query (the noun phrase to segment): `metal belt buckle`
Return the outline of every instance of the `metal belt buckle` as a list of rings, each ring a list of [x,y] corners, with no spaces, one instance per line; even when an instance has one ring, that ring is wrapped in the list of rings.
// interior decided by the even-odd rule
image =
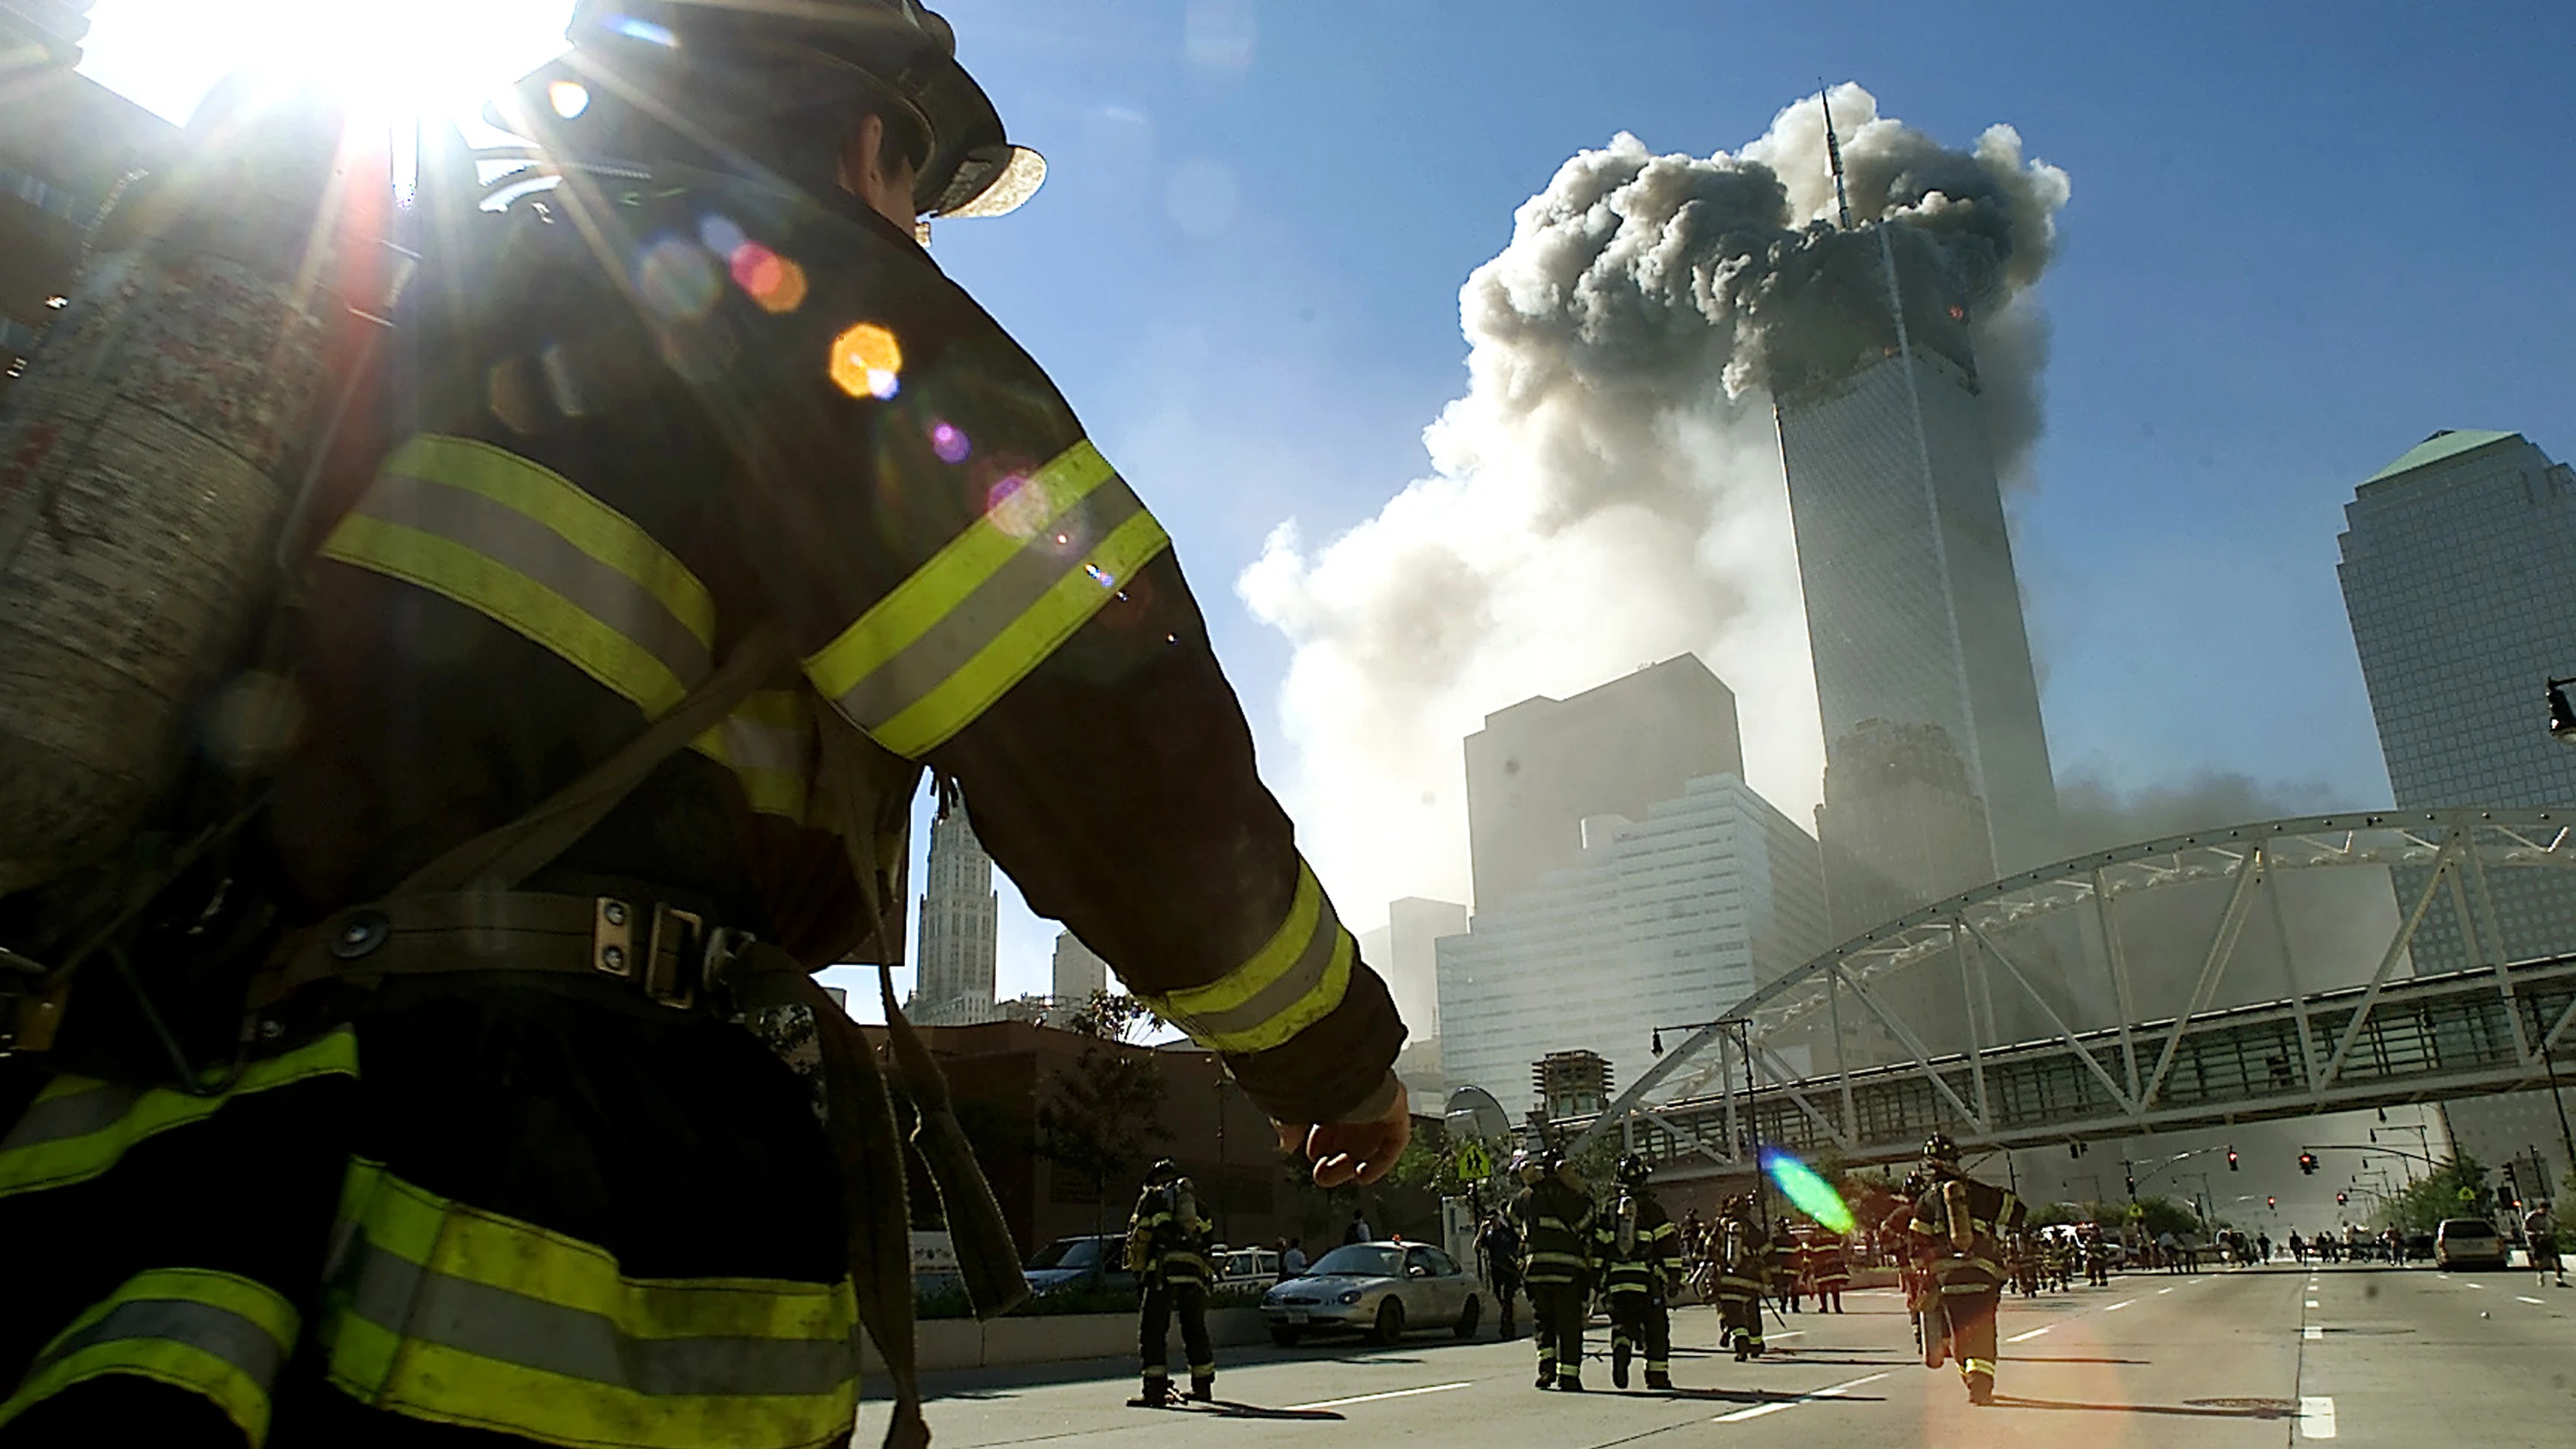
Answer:
[[[605,975],[631,979],[634,973],[633,938],[633,912],[629,902],[609,897],[598,897],[595,902],[591,965]]]
[[[707,934],[702,916],[656,903],[645,959],[643,986],[648,997],[662,1005],[684,1010],[694,1006]]]

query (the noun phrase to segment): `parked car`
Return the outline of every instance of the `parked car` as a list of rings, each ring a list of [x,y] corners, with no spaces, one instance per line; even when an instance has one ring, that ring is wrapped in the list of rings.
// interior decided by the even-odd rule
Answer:
[[[1428,1245],[1386,1241],[1341,1246],[1319,1258],[1303,1276],[1284,1281],[1265,1295],[1261,1307],[1273,1341],[1291,1347],[1311,1332],[1361,1332],[1380,1344],[1394,1344],[1410,1329],[1447,1327],[1461,1339],[1473,1337],[1484,1310],[1484,1286],[1446,1253]]]
[[[1115,1289],[1133,1289],[1138,1278],[1125,1267],[1125,1236],[1121,1234],[1068,1236],[1051,1242],[1024,1262],[1024,1275],[1034,1296],[1044,1296],[1088,1283]]]
[[[2437,1267],[2446,1271],[2452,1269],[2503,1269],[2509,1266],[2507,1246],[2492,1222],[2476,1218],[2455,1218],[2442,1221],[2435,1236],[2434,1256]]]
[[[1257,1248],[1219,1249],[1212,1256],[1211,1263],[1220,1284],[1274,1284],[1280,1277],[1280,1255],[1272,1250]]]

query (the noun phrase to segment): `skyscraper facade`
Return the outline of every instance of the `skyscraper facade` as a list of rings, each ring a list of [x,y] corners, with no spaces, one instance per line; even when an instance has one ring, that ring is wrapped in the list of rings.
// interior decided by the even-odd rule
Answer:
[[[1056,939],[1052,960],[1052,996],[1060,1007],[1078,1008],[1095,994],[1109,989],[1110,975],[1106,962],[1068,931],[1060,931]]]
[[[2516,433],[2447,429],[2436,433],[2360,484],[2346,511],[2339,575],[2394,798],[2398,808],[2576,806],[2576,751],[2548,736],[2540,706],[2544,679],[2576,672],[2576,474]],[[2484,871],[2496,923],[2489,941],[2482,901],[2465,924],[2441,891],[2411,944],[2419,975],[2576,950],[2576,878],[2536,868]],[[2455,1103],[2447,1111],[2456,1144],[2492,1166],[2537,1147],[2554,1165],[2551,1181],[2564,1180],[2570,1155],[2556,1106],[2545,1091]],[[2403,912],[2425,887],[2424,871],[2391,871]]]
[[[1844,889],[1853,899],[1890,897],[1917,904],[1999,875],[2052,862],[2060,855],[2057,805],[2018,586],[1962,303],[1944,300],[1958,287],[1927,247],[1900,246],[1907,326],[1895,326],[1887,292],[1861,288],[1849,303],[1855,330],[1883,329],[1887,341],[1837,364],[1798,371],[1775,400],[1826,747],[1828,789],[1879,773],[1889,732],[1937,731],[1958,760],[1958,778],[1984,818],[1982,849],[1944,852],[1922,875]],[[1847,836],[1925,833],[1910,813],[1936,793],[1940,833],[1963,807],[1947,786],[1932,793],[1848,788],[1820,831]],[[1838,851],[1844,862],[1864,862],[1869,850]]]
[[[1582,851],[1582,820],[1605,812],[1640,818],[1652,803],[1680,796],[1689,780],[1714,775],[1744,775],[1733,692],[1693,655],[1681,655],[1563,700],[1537,696],[1485,717],[1485,728],[1465,741],[1472,875],[1477,911],[1500,907],[1554,870],[1574,863]]]
[[[1532,1064],[1556,1051],[1591,1050],[1610,1060],[1620,1081],[1633,1081],[1653,1064],[1649,1043],[1656,1026],[1702,1022],[1818,954],[1828,944],[1822,868],[1814,838],[1731,774],[1697,778],[1633,819],[1604,814],[1587,819],[1577,859],[1494,909],[1478,908],[1467,933],[1437,940],[1441,1071],[1449,1087],[1480,1085],[1508,1105],[1529,1081]]]
[[[907,1014],[922,1025],[971,1025],[997,1019],[995,981],[997,950],[998,899],[992,885],[993,863],[975,835],[961,796],[944,790],[932,826],[920,912],[916,986]]]

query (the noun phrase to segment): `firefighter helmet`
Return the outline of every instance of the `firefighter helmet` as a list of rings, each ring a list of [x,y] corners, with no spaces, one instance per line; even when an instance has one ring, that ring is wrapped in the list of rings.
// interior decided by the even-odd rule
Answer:
[[[736,5],[697,0],[578,0],[565,34],[575,49],[519,82],[520,111],[533,114],[561,84],[611,91],[681,134],[708,135],[753,152],[752,159],[803,185],[828,184],[838,157],[761,154],[767,123],[824,108],[859,103],[886,107],[919,131],[913,205],[921,216],[953,218],[1002,215],[1035,193],[1047,169],[1037,152],[1011,144],[996,107],[955,57],[955,32],[943,17],[914,0],[807,0],[791,5]]]
[[[1158,1185],[1172,1181],[1180,1175],[1177,1163],[1167,1158],[1156,1161],[1147,1171],[1144,1181],[1150,1185]]]
[[[1938,1164],[1956,1167],[1961,1159],[1961,1153],[1956,1143],[1946,1134],[1936,1131],[1923,1143],[1922,1158],[1928,1164]]]
[[[1615,1172],[1618,1181],[1628,1186],[1642,1186],[1651,1178],[1652,1169],[1649,1163],[1639,1154],[1631,1152],[1622,1155],[1617,1162]]]

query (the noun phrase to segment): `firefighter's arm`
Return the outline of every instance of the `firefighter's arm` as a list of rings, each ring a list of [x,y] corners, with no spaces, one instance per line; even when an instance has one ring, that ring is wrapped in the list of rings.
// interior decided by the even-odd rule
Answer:
[[[922,260],[894,254],[878,270],[807,304],[831,336],[805,389],[813,426],[778,429],[811,455],[761,494],[772,506],[763,583],[791,622],[813,687],[880,745],[961,781],[977,835],[1037,912],[1065,923],[1157,1014],[1212,1050],[1266,1113],[1301,1136],[1328,1184],[1383,1175],[1410,1135],[1406,1101],[1390,1067],[1405,1034],[1388,994],[1296,849],[1291,824],[1257,775],[1251,734],[1162,526],[1091,441],[1044,373],[966,297]]]

